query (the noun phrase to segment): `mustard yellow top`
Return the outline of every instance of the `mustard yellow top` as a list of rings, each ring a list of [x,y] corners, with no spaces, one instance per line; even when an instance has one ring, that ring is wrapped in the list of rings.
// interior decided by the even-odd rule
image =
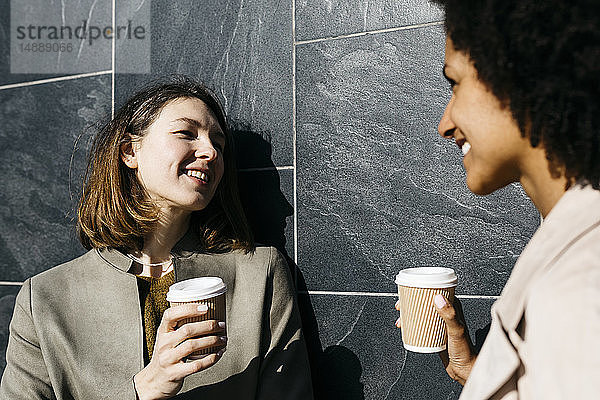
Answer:
[[[144,361],[146,366],[152,357],[157,331],[161,321],[163,313],[169,306],[166,296],[169,288],[175,281],[174,271],[172,271],[162,277],[158,278],[153,277],[137,276],[144,333]]]

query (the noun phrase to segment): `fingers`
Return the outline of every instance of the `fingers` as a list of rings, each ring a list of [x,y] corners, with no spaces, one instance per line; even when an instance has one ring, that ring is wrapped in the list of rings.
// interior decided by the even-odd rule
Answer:
[[[396,321],[395,323],[396,327],[401,329],[401,317],[399,317]],[[395,309],[398,311],[400,311],[400,300],[397,300],[395,304]]]
[[[194,353],[205,349],[222,347],[226,345],[227,341],[227,336],[212,336],[206,336],[199,338],[188,339],[177,346],[172,353],[172,362],[176,362],[184,359]]]
[[[464,333],[464,325],[460,321],[458,317],[455,309],[452,305],[443,295],[439,294],[434,297],[434,303],[437,311],[446,324],[447,330],[449,336],[462,336]]]
[[[224,336],[225,330],[225,323],[221,321],[211,320],[187,323],[178,328],[175,332],[172,333],[172,338],[175,346],[188,339],[203,336],[215,335],[218,336]]]
[[[222,356],[224,349],[220,349],[217,353],[212,353],[200,358],[188,361],[189,362],[179,362],[174,364],[170,375],[170,379],[174,381],[180,381],[192,374],[203,370],[215,364]]]
[[[192,374],[203,370],[215,364],[221,357],[225,349],[221,349],[220,351],[216,353],[210,354],[202,358],[185,363],[181,365],[181,370],[185,377]]]
[[[181,320],[197,317],[204,315],[208,312],[208,307],[203,304],[184,304],[168,308],[164,313],[158,329],[158,333],[174,331]]]

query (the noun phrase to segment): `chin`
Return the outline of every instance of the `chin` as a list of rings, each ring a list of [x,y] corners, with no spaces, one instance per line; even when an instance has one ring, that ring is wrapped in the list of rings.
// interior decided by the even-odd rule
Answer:
[[[473,193],[477,195],[484,196],[492,193],[506,185],[501,186],[491,185],[480,182],[473,182],[467,178],[467,186],[469,190]]]

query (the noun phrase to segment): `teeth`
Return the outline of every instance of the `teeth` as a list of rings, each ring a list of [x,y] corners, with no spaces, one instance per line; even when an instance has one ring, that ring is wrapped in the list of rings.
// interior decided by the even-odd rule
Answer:
[[[208,182],[208,175],[205,173],[200,171],[194,170],[187,170],[186,173],[189,176],[197,178],[206,182]]]
[[[462,145],[461,149],[464,157],[470,150],[471,148],[471,145],[467,142],[466,142]]]

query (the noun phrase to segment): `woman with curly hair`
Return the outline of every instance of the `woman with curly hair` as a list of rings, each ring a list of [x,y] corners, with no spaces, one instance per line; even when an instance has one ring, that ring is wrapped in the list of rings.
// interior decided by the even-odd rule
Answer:
[[[85,185],[78,211],[78,229],[81,242],[90,251],[78,258],[26,280],[17,297],[6,356],[7,363],[0,387],[1,399],[165,399],[169,398],[234,399],[312,399],[309,367],[293,286],[285,259],[275,248],[255,246],[238,197],[232,136],[218,98],[201,83],[182,77],[147,88],[132,97],[97,135],[90,155]],[[201,317],[209,312],[207,305],[187,304],[169,307],[165,294],[173,282],[201,276],[220,276],[226,285],[226,319],[179,324],[185,319]],[[202,358],[188,356],[203,350],[209,354]]]
[[[438,127],[440,135],[453,140],[462,151],[467,185],[474,194],[485,195],[514,182],[519,182],[543,217],[543,222],[520,256],[500,297],[493,306],[491,328],[479,354],[475,355],[457,304],[452,305],[440,294],[435,299],[435,306],[447,325],[448,351],[440,354],[450,377],[465,384],[460,399],[591,399],[600,396],[600,350],[597,344],[600,333],[600,6],[596,0],[554,1],[512,0],[439,0],[446,13],[445,24],[447,33],[444,74],[452,86],[452,94]]]

